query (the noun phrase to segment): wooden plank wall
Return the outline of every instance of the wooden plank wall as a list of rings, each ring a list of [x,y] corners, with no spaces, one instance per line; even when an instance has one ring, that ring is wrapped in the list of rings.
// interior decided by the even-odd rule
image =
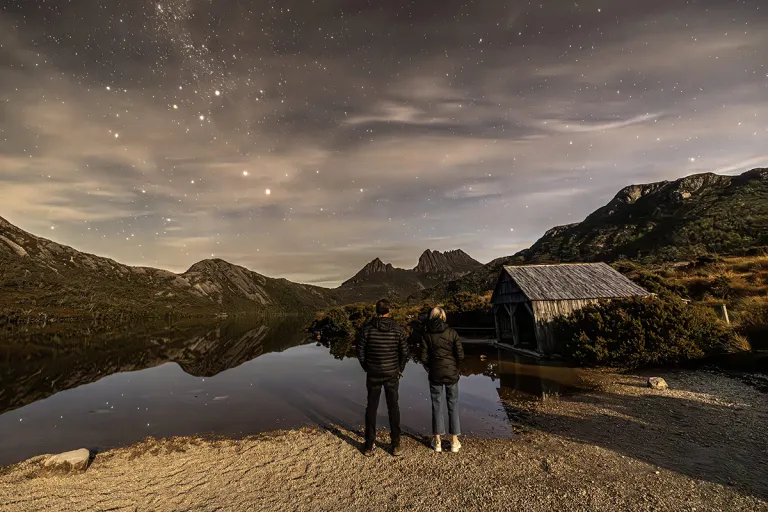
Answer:
[[[527,299],[525,295],[519,287],[511,278],[508,273],[504,272],[502,279],[498,284],[494,301],[497,304],[505,304],[525,302]]]
[[[497,337],[500,342],[512,344],[514,339],[514,333],[511,319],[508,314],[503,305],[499,306],[494,306],[494,311],[497,333]]]
[[[568,316],[573,312],[586,306],[592,304],[599,302],[599,299],[581,299],[577,300],[537,301],[531,302],[536,320],[536,332],[540,352],[547,354],[553,353],[556,349],[556,341],[552,327],[552,320],[560,316]]]

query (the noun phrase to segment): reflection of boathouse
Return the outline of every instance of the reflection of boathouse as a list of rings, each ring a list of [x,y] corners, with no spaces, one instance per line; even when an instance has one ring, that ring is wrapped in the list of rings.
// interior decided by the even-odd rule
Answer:
[[[496,337],[499,344],[546,354],[554,352],[556,347],[551,321],[560,316],[565,316],[587,305],[606,299],[650,295],[647,291],[637,285],[605,263],[582,263],[578,264],[563,264],[520,266],[504,266],[491,299],[496,327]]]

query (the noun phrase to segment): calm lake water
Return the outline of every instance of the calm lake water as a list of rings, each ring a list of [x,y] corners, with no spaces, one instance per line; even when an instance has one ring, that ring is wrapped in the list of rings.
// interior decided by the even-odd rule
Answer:
[[[308,337],[302,321],[288,320],[266,323],[228,323],[206,327],[184,326],[148,328],[109,337],[65,335],[0,343],[5,355],[0,368],[0,466],[38,455],[86,447],[98,451],[131,444],[146,437],[204,434],[238,436],[308,425],[339,425],[352,429],[361,429],[365,404],[365,376],[356,359],[332,355],[331,351]],[[494,437],[511,437],[512,429],[500,399],[535,399],[566,391],[575,384],[575,374],[569,369],[536,365],[486,345],[466,345],[467,355],[460,384],[460,410],[463,434]],[[400,403],[403,429],[414,434],[430,434],[431,414],[426,371],[420,364],[409,362],[400,385]],[[385,403],[382,397],[378,425],[387,426]]]

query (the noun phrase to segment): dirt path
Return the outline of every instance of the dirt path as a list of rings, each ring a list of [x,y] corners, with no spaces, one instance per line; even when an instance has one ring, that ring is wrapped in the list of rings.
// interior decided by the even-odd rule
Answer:
[[[674,390],[661,392],[642,388],[643,377],[611,376],[601,392],[510,407],[510,414],[526,424],[515,440],[466,440],[461,454],[435,454],[414,437],[405,438],[405,456],[394,459],[383,445],[370,460],[360,455],[360,434],[341,429],[307,429],[261,436],[240,441],[183,438],[163,441],[151,441],[98,455],[86,474],[64,477],[40,476],[41,457],[0,471],[0,511],[66,510],[71,511],[123,510],[127,511],[354,510],[527,510],[628,510],[738,510],[767,512],[766,434],[768,406],[766,396],[735,381],[722,377],[694,374],[666,374]]]

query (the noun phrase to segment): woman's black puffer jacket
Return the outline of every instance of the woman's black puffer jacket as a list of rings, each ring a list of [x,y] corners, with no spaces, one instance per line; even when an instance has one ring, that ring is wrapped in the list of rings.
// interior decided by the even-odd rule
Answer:
[[[428,369],[430,382],[434,384],[455,384],[460,378],[458,363],[464,359],[464,351],[458,334],[444,322],[439,319],[431,319],[427,321],[421,344],[421,359]]]

